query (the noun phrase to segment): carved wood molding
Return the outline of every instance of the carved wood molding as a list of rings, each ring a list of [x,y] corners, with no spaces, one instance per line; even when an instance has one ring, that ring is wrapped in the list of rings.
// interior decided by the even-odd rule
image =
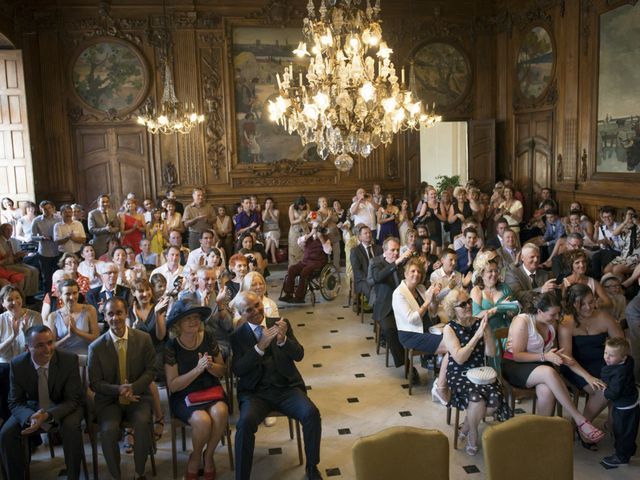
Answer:
[[[586,182],[588,175],[587,158],[588,160],[586,149],[583,149],[583,152],[581,156],[580,178],[582,182]]]
[[[253,165],[248,168],[257,177],[266,177],[270,178],[275,177],[289,176],[304,177],[312,176],[321,171],[321,167],[297,160],[284,159],[265,165],[257,166]],[[293,178],[292,181],[296,181],[299,179]]]
[[[558,154],[557,156],[556,167],[556,176],[557,182],[562,182],[564,173],[563,172],[563,158],[562,154]]]
[[[206,105],[205,141],[206,145],[206,159],[216,179],[220,179],[220,171],[226,163],[227,150],[225,140],[225,130],[224,115],[225,109],[223,91],[223,82],[222,61],[225,37],[222,32],[201,34],[198,40],[208,47],[202,50],[200,57],[202,96]]]
[[[531,6],[524,11],[518,11],[510,10],[506,8],[490,18],[485,19],[484,22],[495,26],[495,33],[505,32],[511,37],[514,27],[518,28],[521,32],[533,23],[540,23],[545,24],[550,27],[553,22],[553,17],[548,11],[558,6],[560,9],[560,15],[564,16],[566,0],[535,0],[527,3]]]
[[[581,14],[581,39],[583,54],[587,56],[589,52],[589,48],[591,32],[590,17],[593,11],[594,5],[592,0],[581,0],[580,10]]]
[[[245,18],[258,20],[263,25],[279,26],[284,28],[300,21],[304,18],[306,13],[304,9],[300,6],[300,2],[295,0],[269,0],[267,4],[259,9],[245,16]]]

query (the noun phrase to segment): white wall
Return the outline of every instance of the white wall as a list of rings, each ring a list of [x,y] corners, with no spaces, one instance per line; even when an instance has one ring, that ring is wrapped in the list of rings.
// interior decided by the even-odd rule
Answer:
[[[436,183],[435,177],[439,175],[460,175],[462,185],[466,182],[468,175],[467,122],[441,122],[430,128],[421,128],[420,135],[421,180],[433,185]]]

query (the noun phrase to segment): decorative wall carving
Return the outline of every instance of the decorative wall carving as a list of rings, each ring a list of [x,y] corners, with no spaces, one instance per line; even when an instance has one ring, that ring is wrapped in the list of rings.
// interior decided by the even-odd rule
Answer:
[[[559,183],[563,180],[563,159],[562,154],[558,154],[557,156],[556,167],[556,178]]]
[[[224,35],[220,32],[216,33],[200,34],[199,41],[203,43],[209,48],[202,50],[200,61],[202,76],[202,95],[206,105],[206,122],[205,127],[206,159],[216,179],[220,179],[220,170],[225,163],[227,150],[225,144],[223,82],[222,61],[222,49],[224,45]]]
[[[581,33],[582,48],[584,56],[588,55],[589,51],[590,36],[591,32],[590,19],[593,9],[593,0],[581,0],[581,8],[580,6],[582,28]]]
[[[558,99],[558,88],[557,79],[554,79],[548,88],[545,94],[539,98],[534,99],[525,98],[514,90],[513,95],[513,106],[514,110],[523,110],[539,108],[547,106],[554,106]]]
[[[300,3],[294,0],[269,0],[265,6],[253,12],[246,16],[247,19],[255,19],[264,25],[279,26],[283,27],[292,25],[301,20],[305,16],[305,12]]]
[[[586,149],[583,149],[583,152],[581,156],[580,178],[583,183],[587,181],[588,174],[588,170],[587,163],[588,158]]]
[[[284,159],[268,164],[267,168],[252,166],[249,168],[256,177],[276,177],[289,175],[304,176],[316,175],[321,169],[317,166],[312,165],[306,162],[294,160]]]

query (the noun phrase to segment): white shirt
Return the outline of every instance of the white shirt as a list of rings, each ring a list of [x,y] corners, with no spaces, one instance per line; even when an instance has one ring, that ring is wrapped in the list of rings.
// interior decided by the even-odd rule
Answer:
[[[114,344],[114,346],[118,347],[118,342],[121,340],[125,340],[125,342],[129,342],[128,341],[128,327],[125,327],[125,332],[122,337],[118,337],[112,330],[110,327],[108,331]],[[125,343],[125,349],[127,345],[127,344],[128,343]]]
[[[203,266],[206,262],[206,258],[211,252],[212,249],[209,250],[209,253],[205,253],[201,247],[191,251],[188,256],[187,265],[197,268],[202,265],[199,263],[203,260]]]
[[[150,278],[156,273],[160,274],[164,276],[167,282],[167,286],[165,292],[173,291],[174,285],[174,280],[179,276],[183,276],[183,272],[184,268],[179,264],[175,271],[171,272],[169,269],[169,265],[170,264],[166,263],[161,266],[155,269],[151,273]]]
[[[86,238],[84,229],[80,221],[72,220],[69,224],[62,222],[54,224],[54,229],[53,236],[55,242],[70,235],[78,237]],[[84,242],[75,242],[70,239],[67,241],[58,245],[58,250],[63,253],[77,253],[83,246]]]
[[[352,218],[352,223],[354,227],[362,223],[368,226],[372,231],[376,231],[376,209],[370,202],[366,201],[367,202],[362,203],[356,208],[355,213],[351,214]],[[352,208],[358,202],[354,202],[351,207]],[[352,213],[354,211],[350,209]]]

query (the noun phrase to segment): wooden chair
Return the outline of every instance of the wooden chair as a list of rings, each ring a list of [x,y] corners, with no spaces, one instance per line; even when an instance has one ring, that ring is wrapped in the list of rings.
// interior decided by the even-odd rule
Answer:
[[[534,414],[535,416],[537,397],[535,388],[518,388],[511,385],[503,378],[502,383],[505,387],[507,399],[510,403],[511,410],[515,413],[515,404],[516,398],[532,398],[532,414]],[[499,353],[499,358],[502,358],[504,353],[504,346],[508,337],[508,330],[507,326],[502,328],[498,328],[494,333],[498,345]]]
[[[173,478],[177,479],[177,430],[180,429],[182,437],[181,440],[182,452],[186,452],[186,428],[190,427],[189,423],[185,423],[171,415],[171,433],[172,455],[172,466]],[[222,438],[222,444],[224,445],[226,441],[229,459],[229,464],[230,470],[234,471],[233,451],[231,441],[231,430],[229,424],[227,424],[225,434]]]
[[[294,422],[295,424],[295,435],[297,443],[298,455],[299,461],[299,465],[303,465],[304,461],[301,431],[300,426],[300,422],[296,419],[291,418],[280,412],[275,410],[266,415],[269,417],[286,417],[288,421],[290,439],[293,440],[294,438]]]
[[[30,435],[26,435],[22,437],[22,441],[26,467],[27,465],[25,479],[30,480],[30,458],[31,454],[30,449],[30,437],[34,435],[39,435],[42,433],[46,433],[48,441],[50,456],[52,459],[56,457],[52,440],[52,436],[59,433],[58,428],[53,428],[46,432],[41,430]],[[87,463],[83,444],[82,452],[81,463],[85,479],[89,479]]]
[[[459,429],[460,411],[457,407],[453,407],[449,404],[447,407],[447,415],[446,422],[447,420],[447,425],[451,425],[451,421],[452,409],[455,409],[455,421],[454,426],[453,441],[454,449],[457,450]]]
[[[352,453],[356,476],[356,480],[412,480],[416,478],[427,478],[431,480],[449,480],[449,446],[447,437],[441,431],[421,429],[414,427],[391,427],[373,435],[361,438],[356,441],[352,449]]]
[[[374,329],[376,348],[376,355],[380,355],[381,341],[381,326],[380,322],[374,320]],[[388,369],[389,365],[389,346],[386,342],[385,349],[385,365]]]
[[[414,365],[414,357],[419,356],[426,356],[430,357],[429,361],[433,361],[434,374],[436,379],[438,374],[437,365],[436,355],[433,355],[429,352],[425,352],[413,349],[405,349],[405,378],[409,379],[410,372],[412,372]],[[412,395],[412,390],[413,386],[410,381],[408,391],[409,395]]]

